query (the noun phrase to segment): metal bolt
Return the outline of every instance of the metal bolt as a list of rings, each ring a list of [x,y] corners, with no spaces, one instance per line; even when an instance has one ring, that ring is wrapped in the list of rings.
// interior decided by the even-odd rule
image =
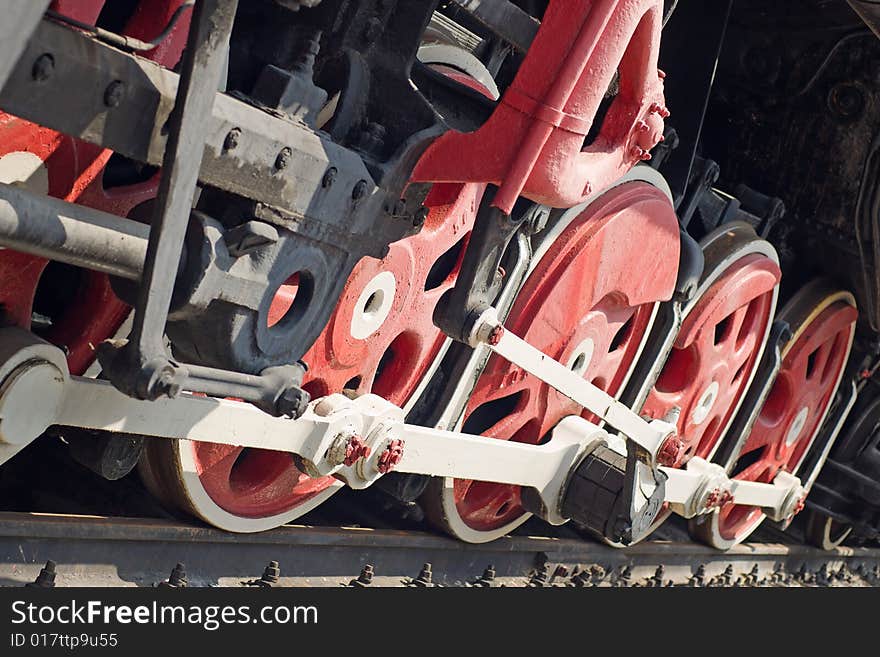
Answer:
[[[118,80],[109,84],[106,89],[104,95],[104,104],[108,107],[114,108],[120,105],[125,95],[126,88],[123,82]]]
[[[505,331],[504,327],[499,325],[493,328],[487,340],[488,344],[494,346],[498,344],[503,336]]]
[[[664,579],[665,571],[662,564],[657,567],[653,576],[647,581],[647,587],[660,588],[664,587]]]
[[[366,564],[363,568],[358,578],[354,579],[349,582],[349,587],[364,587],[371,586],[374,573],[374,567],[370,564]]]
[[[188,581],[184,565],[181,563],[177,563],[173,569],[168,579],[158,584],[159,588],[184,588],[188,587]]]
[[[413,226],[417,228],[423,226],[426,221],[429,214],[429,211],[427,207],[422,206],[414,213],[413,218]]]
[[[831,578],[830,574],[828,570],[827,563],[823,563],[820,568],[818,572],[816,573],[815,582],[818,586],[830,586],[831,582]]]
[[[669,467],[673,467],[678,461],[685,451],[683,441],[675,435],[667,437],[659,448],[657,455],[657,462],[661,465]]]
[[[735,586],[740,587],[753,587],[758,586],[758,565],[755,563],[748,574],[741,575],[736,579]]]
[[[732,565],[728,565],[725,569],[721,576],[721,582],[726,586],[730,586],[732,581],[733,575],[734,573]]]
[[[280,171],[286,168],[290,163],[292,156],[292,150],[288,147],[284,147],[279,153],[275,161],[275,168]]]
[[[365,458],[369,456],[371,449],[360,436],[343,433],[338,435],[331,445],[329,449],[326,457],[329,463],[334,466],[343,464],[348,467],[350,467],[361,458]]]
[[[172,398],[177,397],[180,391],[181,386],[176,381],[174,371],[170,369],[164,369],[159,375],[159,377],[156,383],[156,389],[160,396],[163,395]]]
[[[36,59],[32,68],[32,79],[37,82],[44,82],[50,78],[54,71],[54,57],[49,54],[43,54]]]
[[[568,576],[569,572],[568,568],[560,563],[554,570],[550,578],[549,582],[552,583],[558,578],[564,578]]]
[[[571,586],[578,587],[587,587],[592,586],[591,582],[591,578],[590,571],[585,569],[585,570],[574,573],[570,581]]]
[[[241,129],[236,127],[229,131],[224,140],[223,149],[225,151],[231,151],[235,149],[239,145],[239,141],[241,136]]]
[[[689,579],[689,585],[692,587],[703,587],[705,583],[705,577],[706,573],[704,564],[699,564],[695,572]]]
[[[280,576],[280,567],[279,562],[273,560],[268,563],[260,580],[270,584],[277,584]]]
[[[533,588],[541,588],[547,586],[548,582],[548,566],[545,563],[537,568],[530,578],[526,586]]]
[[[355,185],[352,191],[351,198],[356,201],[359,200],[365,196],[367,192],[368,183],[364,180],[359,180]]]
[[[404,440],[395,439],[390,441],[386,448],[379,457],[377,465],[378,471],[382,474],[386,474],[394,469],[402,458],[405,444]]]
[[[773,572],[770,574],[769,581],[773,584],[780,584],[784,583],[786,579],[786,575],[784,571],[782,563],[777,562],[774,566]]]
[[[345,466],[350,467],[358,460],[368,458],[371,452],[371,448],[366,444],[360,436],[355,436],[348,441],[345,452],[345,457],[343,462]]]
[[[338,171],[335,167],[329,167],[324,174],[322,178],[321,184],[323,188],[327,188],[331,187],[337,177]]]
[[[406,584],[412,587],[429,588],[435,586],[432,580],[432,563],[425,563],[422,567],[418,576],[413,580],[412,580]]]
[[[27,583],[25,586],[29,588],[54,588],[56,584],[55,582],[56,574],[56,563],[51,560],[47,560],[46,564],[40,571],[34,582]]]
[[[619,572],[612,585],[619,588],[624,587],[628,587],[631,585],[632,569],[628,564],[620,568]]]
[[[266,588],[270,588],[278,583],[280,578],[280,566],[278,561],[273,560],[268,563],[259,579],[243,582],[243,585],[248,586]]]
[[[495,566],[490,564],[483,572],[479,578],[472,583],[472,586],[476,587],[487,588],[492,587],[496,574],[494,567]]]

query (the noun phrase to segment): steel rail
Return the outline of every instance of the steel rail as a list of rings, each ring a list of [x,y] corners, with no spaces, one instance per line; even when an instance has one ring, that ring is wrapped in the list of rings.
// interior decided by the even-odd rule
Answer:
[[[268,560],[279,561],[281,570],[280,586],[341,586],[357,578],[365,564],[373,566],[373,586],[401,586],[416,578],[425,563],[432,563],[433,583],[443,586],[466,586],[478,581],[490,564],[495,572],[492,586],[653,586],[660,580],[678,586],[868,586],[880,584],[880,548],[839,548],[831,553],[798,544],[766,543],[740,545],[725,553],[695,544],[672,541],[648,541],[621,551],[586,539],[540,536],[509,536],[488,544],[466,545],[446,537],[418,532],[345,527],[287,526],[261,534],[236,535],[209,528],[156,520],[0,512],[0,586],[19,586],[34,580],[48,558],[57,563],[57,586],[152,586],[167,578],[175,563],[185,563],[190,586],[236,586],[259,577]]]

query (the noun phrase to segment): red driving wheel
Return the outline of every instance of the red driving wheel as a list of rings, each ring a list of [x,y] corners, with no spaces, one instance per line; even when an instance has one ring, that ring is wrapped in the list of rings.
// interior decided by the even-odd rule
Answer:
[[[722,227],[707,237],[702,244],[706,261],[703,275],[696,293],[683,310],[682,324],[671,350],[642,408],[642,414],[654,418],[662,418],[675,408],[680,409],[676,429],[685,446],[675,465],[682,468],[694,456],[710,460],[717,451],[753,379],[763,352],[775,309],[778,286],[781,275],[773,246],[757,237],[751,229],[742,223]],[[669,512],[663,509],[654,525],[654,529],[668,518]]]
[[[382,261],[367,257],[358,264],[347,281],[336,308],[324,330],[303,359],[309,367],[303,386],[315,398],[346,390],[359,394],[372,392],[402,407],[414,400],[420,384],[440,357],[446,338],[432,323],[433,310],[442,295],[454,285],[466,242],[472,228],[485,186],[476,184],[434,184],[424,204],[430,211],[419,233],[391,245],[388,255]],[[340,483],[332,477],[312,478],[298,469],[289,453],[182,441],[153,441],[141,459],[141,472],[147,486],[160,498],[220,528],[240,532],[261,531],[284,524],[318,506],[339,489]],[[300,283],[296,275],[279,288],[269,314],[270,329],[294,306]],[[473,85],[472,79],[457,71],[454,79]]]
[[[614,396],[621,391],[643,347],[654,318],[658,303],[671,295],[677,271],[679,254],[678,224],[669,198],[660,190],[644,182],[627,182],[605,193],[591,203],[566,212],[557,225],[558,237],[535,255],[536,266],[531,271],[505,324],[511,331]],[[463,432],[534,444],[539,443],[564,416],[575,414],[592,415],[545,383],[493,355],[479,379],[465,411]],[[521,504],[519,487],[451,478],[432,491],[429,507],[432,518],[456,537],[471,542],[487,542],[510,531],[528,517]],[[652,248],[632,248],[637,244],[650,244]]]
[[[454,284],[464,241],[471,228],[482,193],[482,186],[467,185],[434,189],[426,200],[431,210],[420,234],[393,244],[387,257],[380,261],[368,257],[358,264],[347,283],[332,319],[304,358],[309,367],[304,386],[314,398],[347,389],[361,393],[372,392],[404,407],[439,355],[445,338],[431,321],[433,309],[445,291]],[[287,453],[184,441],[157,442],[149,446],[144,464],[147,483],[160,484],[157,494],[216,526],[235,532],[261,531],[288,522],[320,504],[337,490],[340,484],[332,477],[312,478],[301,472]],[[270,322],[278,320],[292,305],[298,288],[295,278],[280,289],[270,312]]]
[[[831,406],[848,359],[858,315],[852,295],[832,288],[820,281],[804,287],[785,307],[779,316],[791,326],[792,338],[783,346],[780,370],[749,434],[725,465],[735,480],[771,483],[781,470],[797,475],[807,453],[820,438],[822,424]],[[691,524],[697,537],[720,549],[726,549],[744,540],[758,527],[765,517],[759,508],[730,503],[708,516],[699,517]]]

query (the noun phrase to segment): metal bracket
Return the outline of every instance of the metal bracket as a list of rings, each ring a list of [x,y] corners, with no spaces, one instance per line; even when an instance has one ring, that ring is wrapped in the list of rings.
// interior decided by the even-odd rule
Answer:
[[[17,0],[3,0],[0,4],[0,15],[4,16],[0,27],[0,43],[2,47],[0,54],[0,88],[4,85],[25,48],[29,38],[38,24],[44,13],[50,4],[51,0],[31,0],[24,2]]]
[[[175,396],[182,386],[186,375],[168,356],[164,344],[165,326],[170,306],[208,129],[204,116],[211,113],[225,58],[226,47],[233,25],[238,0],[203,0],[195,6],[174,109],[168,126],[169,134],[163,162],[163,169],[136,307],[131,338],[123,345],[105,344],[99,356],[114,385],[131,396],[143,399],[155,399],[161,396]]]

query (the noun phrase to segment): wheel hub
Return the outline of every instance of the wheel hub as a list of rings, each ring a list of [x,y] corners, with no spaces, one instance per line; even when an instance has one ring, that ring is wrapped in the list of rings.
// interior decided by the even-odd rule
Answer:
[[[710,413],[719,395],[720,387],[717,381],[713,381],[706,389],[700,397],[692,414],[691,421],[692,425],[699,425],[703,423]]]

